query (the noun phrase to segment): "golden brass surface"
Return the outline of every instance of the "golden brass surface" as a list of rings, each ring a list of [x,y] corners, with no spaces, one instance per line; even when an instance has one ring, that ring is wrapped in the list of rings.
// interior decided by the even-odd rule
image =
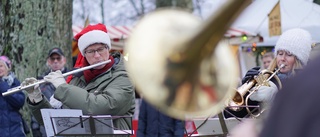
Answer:
[[[229,0],[216,12],[207,20],[203,21],[190,13],[181,10],[173,9],[165,9],[157,10],[144,16],[134,28],[125,46],[124,52],[129,55],[126,67],[139,93],[144,99],[170,116],[180,119],[191,119],[195,117],[205,117],[219,113],[225,108],[225,103],[235,94],[234,89],[237,85],[239,69],[237,63],[226,42],[222,40],[224,34],[244,8],[251,2],[248,0]]]

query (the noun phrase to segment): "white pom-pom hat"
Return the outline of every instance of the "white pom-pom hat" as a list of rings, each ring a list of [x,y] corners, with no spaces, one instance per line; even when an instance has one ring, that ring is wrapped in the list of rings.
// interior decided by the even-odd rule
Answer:
[[[275,53],[276,55],[279,50],[284,50],[289,52],[297,57],[300,62],[304,65],[306,65],[308,61],[311,50],[312,40],[311,34],[307,31],[303,29],[299,28],[295,28],[286,31],[281,35],[276,44],[275,49]]]
[[[106,45],[110,51],[111,47],[111,41],[107,31],[107,29],[105,25],[98,23],[100,24],[93,25],[89,25],[85,28],[79,33],[74,38],[78,40],[78,47],[82,55],[84,56],[84,50],[89,46],[93,44],[98,43],[106,44]]]

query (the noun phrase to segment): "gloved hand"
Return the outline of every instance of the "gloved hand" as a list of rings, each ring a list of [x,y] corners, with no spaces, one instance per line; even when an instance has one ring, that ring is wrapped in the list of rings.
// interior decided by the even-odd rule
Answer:
[[[53,108],[60,109],[62,105],[62,102],[61,102],[54,98],[54,95],[53,95],[50,97],[50,101],[49,101],[51,105]]]
[[[243,84],[249,80],[253,79],[255,75],[257,75],[261,72],[259,71],[260,67],[258,66],[253,68],[249,70],[248,70],[246,74],[242,80],[242,84]]]
[[[52,83],[54,86],[56,88],[62,84],[66,83],[66,81],[62,74],[60,70],[53,72],[51,72],[46,76],[44,78],[45,81],[48,82]]]
[[[278,90],[277,86],[273,83],[274,82],[269,81],[270,87],[268,86],[262,86],[249,97],[251,100],[255,101],[264,102],[268,102],[272,101],[274,97]]]
[[[39,84],[36,85],[25,89],[27,91],[29,100],[33,103],[37,103],[41,101],[43,98],[42,99],[42,94],[39,87]],[[38,82],[36,81],[38,80],[33,77],[29,78],[26,78],[21,84],[22,87],[25,86]]]

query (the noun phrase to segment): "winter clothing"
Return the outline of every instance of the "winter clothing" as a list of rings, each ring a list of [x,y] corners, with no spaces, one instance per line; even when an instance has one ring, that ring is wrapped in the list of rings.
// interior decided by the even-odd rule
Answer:
[[[249,98],[254,101],[265,102],[271,102],[273,99],[275,95],[278,91],[278,90],[277,86],[272,82],[270,81],[268,82],[270,86],[271,87],[267,86],[261,86],[257,91],[252,94]]]
[[[295,28],[286,31],[280,36],[276,44],[275,49],[275,54],[277,54],[277,51],[282,50],[288,51],[299,59],[303,65],[306,65],[309,58],[310,50],[311,52],[312,39],[311,34],[307,31],[299,28]]]
[[[69,84],[63,84],[57,87],[54,93],[54,98],[62,102],[62,109],[81,109],[84,115],[101,115],[124,116],[132,116],[134,112],[135,106],[135,100],[134,87],[128,77],[128,75],[125,69],[123,59],[121,55],[119,55],[119,62],[115,62],[112,68],[92,79],[89,83],[86,82],[84,77],[83,72],[73,75],[73,77]],[[36,104],[32,104],[28,99],[28,104],[37,120],[41,123],[43,123],[40,111],[41,108],[50,108],[52,107],[46,99],[43,99],[42,101]],[[113,120],[114,127],[118,129],[131,129],[131,119],[125,118],[118,118]]]
[[[23,127],[23,122],[19,109],[23,107],[25,100],[25,96],[23,92],[18,92],[10,95],[4,96],[0,95],[0,120],[1,124],[0,125],[0,129],[1,137],[25,137],[25,135]],[[10,72],[9,75],[0,79],[0,92],[3,93],[7,91],[8,89],[16,87],[20,85],[20,83],[17,78],[16,78],[12,72]]]
[[[53,54],[57,54],[61,56],[64,56],[64,54],[60,48],[56,47],[57,48],[51,48],[53,49],[49,50],[48,57],[49,57]]]
[[[172,118],[160,112],[155,108],[147,103],[146,101],[142,100],[142,102],[139,111],[138,126],[137,137],[183,137],[184,135],[184,128],[185,126],[183,121]]]
[[[43,98],[41,92],[39,88],[39,84],[36,85],[25,89],[26,90],[28,94],[27,94],[29,99],[32,103],[36,103],[40,102]],[[26,78],[25,81],[22,82],[21,86],[25,87],[26,86],[34,83],[37,82],[37,79],[36,79],[32,77],[30,78]]]
[[[47,82],[47,83],[40,84],[40,89],[42,93],[46,98],[48,100],[50,100],[50,98],[53,94],[55,90],[55,88],[52,83]],[[43,77],[47,75],[52,71],[50,70],[46,72],[41,76],[36,79],[43,79]],[[61,70],[62,72],[63,73],[67,73],[69,70],[65,67]]]
[[[247,71],[247,72],[242,80],[242,84],[246,83],[244,82],[248,82],[248,81],[253,79],[254,77],[255,76],[259,74],[260,73],[259,69],[260,71],[260,67],[258,66],[256,67],[255,67]]]
[[[55,88],[56,88],[62,84],[66,84],[66,81],[60,70],[57,70],[57,71],[49,73],[50,74],[46,76],[45,75],[44,80],[53,84]]]
[[[101,43],[106,44],[109,50],[111,49],[111,41],[106,28],[105,25],[101,24],[97,24],[95,25],[90,25],[85,28],[79,33],[75,36],[75,39],[78,39],[78,47],[82,55],[84,56],[84,50],[89,46],[96,43]]]

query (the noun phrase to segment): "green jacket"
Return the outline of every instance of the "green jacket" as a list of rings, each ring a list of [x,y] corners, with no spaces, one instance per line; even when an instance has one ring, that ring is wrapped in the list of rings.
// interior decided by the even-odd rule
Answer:
[[[78,77],[74,77],[69,84],[63,84],[58,87],[55,92],[54,95],[55,98],[63,103],[62,109],[78,109],[82,110],[84,115],[101,115],[124,116],[131,116],[134,114],[135,106],[135,96],[134,87],[129,78],[124,66],[123,58],[121,56],[117,65],[115,60],[114,66],[106,72],[98,76],[88,83],[86,83],[83,74]],[[31,108],[32,112],[38,121],[43,124],[40,109],[45,108],[51,108],[50,103],[44,98],[42,101],[34,105],[29,102],[29,107]],[[114,127],[121,129],[132,129],[131,124],[131,118],[119,118],[113,120]]]

